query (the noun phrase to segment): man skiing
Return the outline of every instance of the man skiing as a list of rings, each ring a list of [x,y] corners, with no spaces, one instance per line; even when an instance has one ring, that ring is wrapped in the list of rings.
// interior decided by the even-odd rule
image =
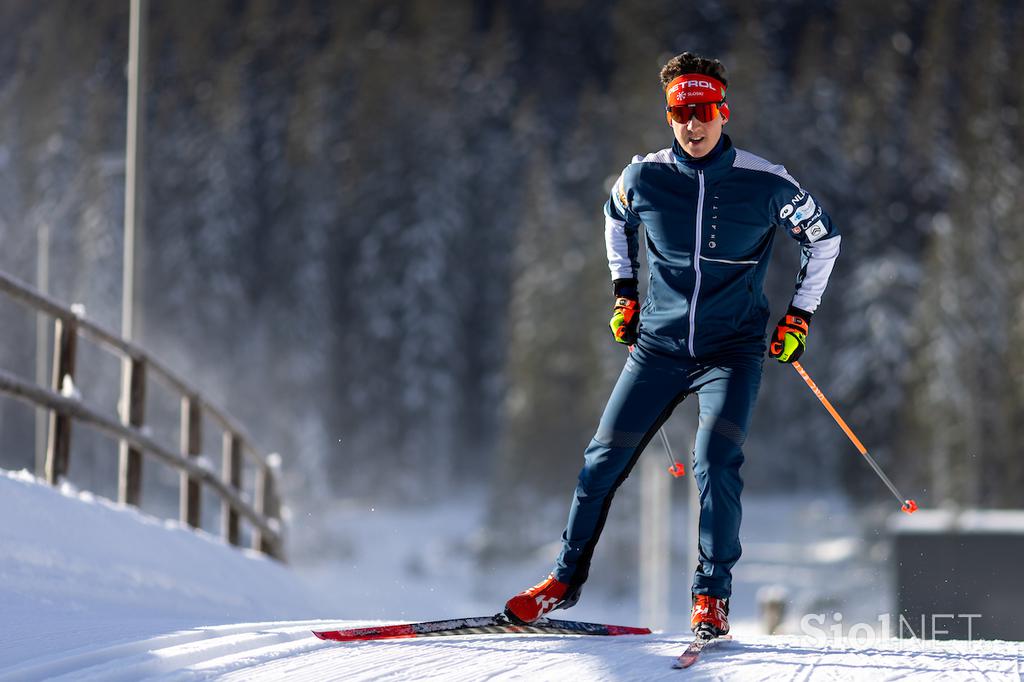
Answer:
[[[780,166],[733,146],[723,129],[729,117],[726,70],[719,61],[684,52],[666,63],[660,74],[667,101],[666,116],[675,137],[671,148],[634,158],[617,179],[605,208],[605,236],[615,302],[610,324],[615,340],[630,346],[630,354],[587,449],[553,573],[543,582],[507,600],[505,614],[516,623],[529,623],[555,609],[571,607],[577,602],[616,489],[625,480],[648,442],[686,396],[697,394],[699,417],[692,467],[699,489],[699,560],[692,585],[691,629],[703,637],[727,634],[732,569],[742,553],[739,540],[742,449],[761,379],[769,308],[763,285],[777,228],[784,230],[801,245],[801,265],[792,302],[774,330],[768,354],[784,364],[798,359],[803,352],[810,320],[820,301],[839,250],[840,233],[815,199]],[[645,303],[638,304],[638,227],[644,224],[649,277]]]

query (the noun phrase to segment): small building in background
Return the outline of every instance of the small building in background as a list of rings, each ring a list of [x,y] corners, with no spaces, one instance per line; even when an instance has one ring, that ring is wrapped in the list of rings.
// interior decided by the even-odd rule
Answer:
[[[900,515],[891,522],[895,576],[895,612],[892,617],[892,635],[898,637],[918,637],[924,639],[989,639],[1024,640],[1024,510],[956,510],[918,511],[912,516]]]

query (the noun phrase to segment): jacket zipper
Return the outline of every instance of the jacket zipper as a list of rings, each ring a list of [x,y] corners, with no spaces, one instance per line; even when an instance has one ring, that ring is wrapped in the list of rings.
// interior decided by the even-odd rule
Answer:
[[[694,344],[696,309],[700,287],[701,275],[699,263],[701,258],[700,253],[702,241],[702,218],[705,188],[703,171],[698,171],[699,191],[696,212],[696,237],[694,257],[695,281],[694,290],[690,305],[688,349],[691,357],[695,357]]]

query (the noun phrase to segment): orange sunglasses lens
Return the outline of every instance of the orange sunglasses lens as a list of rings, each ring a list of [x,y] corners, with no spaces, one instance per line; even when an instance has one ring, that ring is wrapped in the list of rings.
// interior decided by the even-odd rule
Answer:
[[[714,120],[720,113],[719,103],[697,103],[688,105],[668,107],[667,109],[673,120],[679,124],[684,125],[688,123],[691,117],[695,116],[701,123],[707,123]]]

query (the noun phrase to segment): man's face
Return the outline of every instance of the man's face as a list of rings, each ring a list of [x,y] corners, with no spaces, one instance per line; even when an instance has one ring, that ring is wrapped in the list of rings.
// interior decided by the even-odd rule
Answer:
[[[706,123],[698,120],[696,116],[692,116],[684,125],[674,120],[669,121],[676,139],[686,153],[695,158],[700,158],[708,154],[716,146],[721,136],[724,123],[720,113],[712,120]]]

